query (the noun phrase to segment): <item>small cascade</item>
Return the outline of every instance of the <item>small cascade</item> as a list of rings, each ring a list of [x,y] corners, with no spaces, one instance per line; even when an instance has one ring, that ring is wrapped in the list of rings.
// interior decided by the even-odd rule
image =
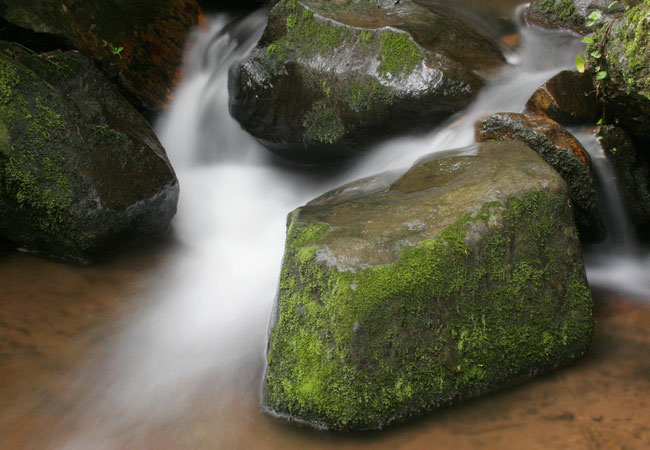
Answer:
[[[614,170],[603,149],[592,127],[571,129],[570,131],[580,141],[591,157],[592,165],[597,181],[600,201],[599,208],[609,236],[604,243],[588,247],[585,252],[585,260],[589,282],[592,287],[608,290],[619,291],[635,296],[644,297],[650,292],[650,257],[642,251],[641,244],[637,241],[633,227],[626,213],[621,193]]]

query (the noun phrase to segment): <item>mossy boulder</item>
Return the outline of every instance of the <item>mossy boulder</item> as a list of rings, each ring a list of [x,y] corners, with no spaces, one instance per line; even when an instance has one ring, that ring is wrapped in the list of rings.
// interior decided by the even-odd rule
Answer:
[[[603,241],[607,235],[598,210],[598,199],[594,177],[589,156],[578,140],[564,128],[547,117],[513,113],[499,113],[477,123],[476,128],[476,141],[489,141],[515,139],[525,143],[536,152],[558,172],[567,183],[581,240],[592,243]]]
[[[71,45],[100,64],[105,73],[116,82],[140,105],[153,110],[158,110],[166,103],[173,87],[182,60],[183,50],[189,28],[197,24],[202,11],[195,0],[113,0],[91,1],[65,0],[25,0],[18,2],[11,0],[0,0],[0,16],[9,22],[28,29],[62,37]]]
[[[404,132],[430,129],[435,123],[466,107],[483,85],[481,74],[502,64],[504,59],[497,46],[457,18],[432,5],[409,1],[376,3],[372,1],[356,0],[343,3],[320,0],[282,0],[271,10],[268,25],[258,45],[249,56],[231,71],[229,81],[230,111],[243,127],[271,150],[287,158],[304,161],[329,161],[352,156],[379,140]]]
[[[626,6],[637,3],[635,0],[622,0],[612,5],[612,0],[533,0],[527,9],[525,14],[525,18],[528,23],[546,28],[560,30],[570,30],[585,35],[591,33],[594,29],[586,25],[591,21],[587,17],[594,11],[601,11],[601,17],[599,21],[603,22],[611,19],[619,15],[624,11]]]
[[[592,305],[565,181],[548,164],[519,141],[481,143],[438,159],[435,155],[421,160],[396,181],[392,174],[365,179],[337,189],[290,213],[285,253],[268,346],[264,407],[275,414],[322,428],[350,430],[379,428],[451,403],[462,401],[520,382],[573,361],[587,350],[592,334]]]
[[[157,138],[147,123],[132,106],[88,59],[76,52],[55,52],[41,55],[30,53],[14,44],[0,42],[0,234],[24,249],[74,261],[83,261],[94,257],[102,250],[125,238],[152,234],[165,230],[175,212],[179,189],[176,177]]]
[[[650,0],[646,0],[611,23],[602,27],[594,33],[594,43],[589,45],[586,52],[590,70],[595,73],[596,66],[607,72],[607,77],[597,82],[599,93],[605,105],[605,123],[618,123],[629,131],[642,149],[650,138]],[[602,50],[601,58],[595,58],[592,52]]]
[[[552,77],[534,93],[525,105],[525,112],[536,115],[543,115],[563,125],[590,124],[595,124],[600,117],[602,108],[598,100],[592,78],[589,73],[581,73],[571,70],[564,70]]]
[[[621,194],[624,206],[632,223],[640,230],[650,228],[650,154],[638,150],[633,140],[625,130],[617,126],[607,125],[599,128],[599,141],[605,155],[612,165]]]

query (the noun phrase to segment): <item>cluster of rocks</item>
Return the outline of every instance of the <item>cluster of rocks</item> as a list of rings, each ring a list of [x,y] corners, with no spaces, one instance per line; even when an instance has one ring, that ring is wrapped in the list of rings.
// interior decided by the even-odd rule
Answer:
[[[650,215],[648,163],[648,38],[650,1],[614,4],[597,0],[534,0],[524,16],[532,24],[593,34],[586,73],[564,71],[551,78],[529,100],[523,113],[502,112],[476,123],[477,145],[423,159],[399,178],[389,172],[348,184],[321,196],[290,214],[280,284],[269,338],[264,407],[274,414],[318,427],[345,430],[377,428],[452,403],[478,396],[566,364],[585,353],[592,337],[592,307],[579,242],[601,242],[607,235],[599,215],[596,182],[587,152],[565,126],[592,125],[622,184],[626,207],[636,225],[647,228]],[[265,35],[250,56],[230,72],[231,114],[270,150],[298,161],[329,161],[351,156],[379,138],[428,128],[467,105],[481,88],[484,74],[504,62],[496,41],[445,10],[425,2],[282,0],[272,9]]]
[[[74,0],[27,0],[20,2],[0,0],[0,14],[3,24],[0,59],[0,234],[5,247],[22,249],[66,260],[82,262],[95,258],[105,250],[124,241],[165,231],[175,213],[179,190],[178,181],[162,147],[143,114],[160,110],[166,104],[176,79],[188,30],[199,22],[202,12],[195,0],[78,2]]]

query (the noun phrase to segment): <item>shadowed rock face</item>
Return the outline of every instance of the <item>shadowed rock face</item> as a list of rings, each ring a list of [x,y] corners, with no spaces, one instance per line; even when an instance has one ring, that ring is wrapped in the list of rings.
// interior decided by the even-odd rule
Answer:
[[[26,0],[18,2],[10,0],[0,0],[0,15],[6,20],[19,26],[42,33],[47,33],[65,38],[71,45],[100,64],[104,72],[113,79],[138,103],[148,109],[157,110],[165,104],[169,96],[182,60],[183,49],[189,28],[198,23],[201,10],[195,0],[113,0],[91,1],[63,0]]]
[[[632,8],[608,26],[603,26],[594,33],[594,44],[590,44],[585,52],[589,57],[589,65],[591,69],[598,66],[607,71],[607,78],[597,83],[606,108],[605,123],[618,122],[630,132],[641,148],[646,148],[650,133],[650,51],[650,0],[646,0],[636,7]],[[590,54],[595,50],[599,49],[602,42],[602,57],[597,60]],[[646,152],[647,160],[650,161],[650,152]]]
[[[0,211],[0,233],[21,247],[60,258],[81,261],[94,257],[103,249],[123,238],[147,235],[165,230],[176,210],[178,183],[162,147],[146,122],[92,63],[77,52],[55,52],[44,55],[32,54],[13,44],[0,43]]]
[[[533,94],[526,104],[525,112],[537,115],[543,115],[563,125],[588,124],[595,124],[603,111],[596,95],[596,90],[590,74],[575,71],[567,70],[560,72],[550,79]]]
[[[264,407],[282,416],[320,427],[347,430],[379,428],[449,403],[468,399],[518,382],[572,361],[586,351],[592,335],[591,302],[566,185],[556,171],[520,141],[488,142],[456,152],[422,159],[400,178],[390,174],[367,178],[335,190],[290,213],[279,292],[269,340]]]
[[[582,145],[567,131],[555,122],[545,117],[540,116],[510,113],[500,113],[476,124],[476,137],[478,141],[488,141],[510,139],[520,140],[525,143],[536,152],[547,162],[553,166],[568,184],[571,201],[573,205],[576,223],[582,240],[586,242],[601,242],[606,236],[606,231],[599,215],[597,194],[589,157]]]
[[[317,0],[301,2],[287,0],[277,4],[270,13],[268,25],[258,46],[249,57],[231,71],[229,83],[231,113],[243,127],[273,151],[288,158],[305,161],[330,161],[351,156],[379,140],[404,132],[430,129],[435,123],[468,105],[483,84],[479,73],[496,67],[505,61],[496,46],[460,21],[429,6],[425,7],[407,0],[377,5],[371,2],[357,1],[345,5]]]

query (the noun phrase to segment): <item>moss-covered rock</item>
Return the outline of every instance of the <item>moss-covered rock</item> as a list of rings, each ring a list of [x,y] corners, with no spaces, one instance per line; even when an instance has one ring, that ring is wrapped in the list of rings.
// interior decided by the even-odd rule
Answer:
[[[525,16],[527,22],[545,28],[570,30],[585,35],[592,32],[593,28],[587,25],[592,21],[588,17],[593,11],[601,11],[601,18],[597,20],[603,22],[613,18],[621,14],[627,6],[637,3],[637,0],[621,0],[614,4],[609,0],[533,0],[526,11]]]
[[[586,52],[588,57],[589,67],[593,74],[597,72],[596,68],[607,73],[605,78],[597,82],[599,93],[605,105],[605,123],[618,123],[630,132],[641,148],[645,147],[650,135],[650,0],[646,0],[637,6],[631,9],[621,17],[602,27],[594,35],[594,43],[589,46]],[[594,57],[594,52],[602,55],[598,58]]]
[[[142,106],[156,110],[165,104],[171,92],[182,60],[183,49],[189,28],[197,24],[202,11],[195,0],[113,0],[91,1],[65,0],[26,0],[18,2],[11,0],[0,0],[0,16],[9,22],[34,31],[56,35],[64,38],[74,47],[100,64],[105,72]]]
[[[124,237],[149,234],[165,230],[175,212],[178,195],[178,183],[164,151],[148,124],[89,60],[76,52],[58,52],[42,55],[30,53],[14,44],[0,42],[0,234],[28,250],[77,261],[85,260]]]
[[[520,141],[505,141],[479,144],[443,158],[427,157],[394,182],[391,175],[366,179],[333,191],[290,213],[280,284],[269,341],[264,407],[276,414],[320,427],[344,430],[379,428],[441,406],[475,397],[569,363],[587,350],[592,334],[592,306],[566,185],[553,169]]]
[[[597,193],[589,156],[578,140],[565,129],[547,117],[513,113],[498,113],[476,124],[476,140],[481,141],[489,141],[509,139],[516,139],[525,143],[536,152],[558,172],[568,184],[571,201],[573,205],[576,223],[582,240],[586,242],[602,242],[606,236],[606,231],[599,215]]]
[[[600,117],[602,108],[596,95],[596,89],[590,74],[569,70],[563,70],[551,78],[535,92],[527,102],[525,108],[526,113],[545,116],[563,125],[588,124],[595,124]]]
[[[333,160],[351,156],[375,142],[399,133],[430,128],[438,121],[467,106],[484,83],[478,72],[494,68],[505,61],[497,46],[458,19],[434,8],[407,0],[379,5],[372,1],[357,0],[340,3],[322,0],[282,0],[271,10],[268,25],[260,42],[249,57],[231,71],[229,83],[231,114],[252,134],[270,149],[288,158],[308,161]]]

